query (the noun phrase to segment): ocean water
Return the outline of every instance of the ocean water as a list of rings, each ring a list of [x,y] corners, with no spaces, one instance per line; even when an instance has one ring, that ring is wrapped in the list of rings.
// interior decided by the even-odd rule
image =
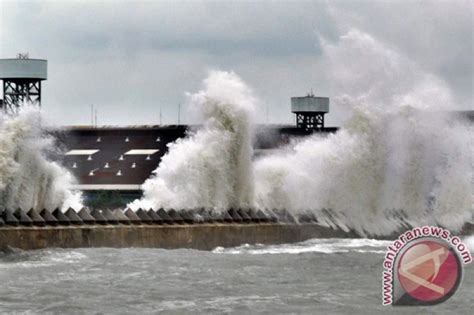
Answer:
[[[99,248],[89,249],[54,249],[0,254],[0,312],[47,313],[154,313],[158,312],[181,313],[253,313],[356,314],[404,313],[471,314],[474,303],[474,268],[471,264],[466,266],[462,285],[453,297],[444,303],[436,306],[419,308],[407,307],[385,307],[381,305],[381,279],[384,250],[389,242],[367,239],[314,239],[302,243],[281,245],[245,245],[233,248],[217,248],[212,251],[202,251],[186,249],[169,250],[132,248],[126,249]],[[472,237],[465,242],[472,248],[474,241]]]

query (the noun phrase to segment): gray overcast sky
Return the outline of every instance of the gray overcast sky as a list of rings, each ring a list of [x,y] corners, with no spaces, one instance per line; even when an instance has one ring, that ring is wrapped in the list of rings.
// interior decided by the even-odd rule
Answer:
[[[335,89],[324,64],[323,42],[337,46],[343,35],[353,28],[366,33],[407,58],[421,69],[442,79],[451,90],[460,109],[473,109],[473,1],[315,1],[269,2],[129,1],[78,1],[32,2],[0,0],[0,58],[14,57],[18,52],[29,52],[31,58],[48,58],[48,79],[44,85],[43,108],[52,119],[61,124],[86,124],[90,122],[90,104],[98,106],[99,124],[154,124],[159,122],[159,113],[162,106],[164,123],[176,123],[178,104],[185,100],[184,92],[196,92],[210,69],[233,70],[251,86],[260,100],[262,108],[268,107],[268,118],[271,123],[292,122],[288,98],[305,94],[312,88],[316,94],[333,97],[346,92]],[[336,114],[329,118],[330,123],[337,124],[337,107]],[[266,120],[263,113],[260,121]]]

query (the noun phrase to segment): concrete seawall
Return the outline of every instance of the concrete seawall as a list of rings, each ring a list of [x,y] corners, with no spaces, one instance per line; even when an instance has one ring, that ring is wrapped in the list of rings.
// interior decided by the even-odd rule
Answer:
[[[128,225],[86,226],[28,227],[0,227],[0,249],[10,247],[28,250],[46,248],[112,247],[142,247],[171,249],[176,248],[190,248],[204,250],[209,250],[219,246],[226,247],[236,246],[247,243],[275,244],[297,242],[313,238],[346,237],[351,235],[316,224],[288,224],[268,223],[266,224],[213,224],[164,226],[148,225],[133,226]]]

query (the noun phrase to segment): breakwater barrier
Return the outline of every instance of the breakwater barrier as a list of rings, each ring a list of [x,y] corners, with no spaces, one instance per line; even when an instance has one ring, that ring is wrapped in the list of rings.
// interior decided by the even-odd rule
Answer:
[[[0,249],[17,248],[28,250],[46,248],[113,247],[143,247],[172,249],[177,248],[189,248],[209,250],[219,246],[224,247],[238,246],[244,244],[276,244],[298,242],[313,238],[328,238],[361,237],[356,233],[347,229],[343,230],[329,221],[319,222],[313,213],[307,212],[295,216],[284,210],[265,211],[249,209],[231,209],[225,212],[216,212],[203,209],[195,210],[147,210],[115,209],[91,210],[84,208],[77,212],[71,208],[64,212],[59,209],[52,211],[46,209],[39,211],[32,209],[27,212],[21,209],[14,210],[4,209],[0,211]],[[468,222],[460,234],[469,235],[474,234],[474,225]],[[400,232],[377,238],[396,239]]]
[[[39,211],[32,209],[27,212],[21,209],[14,210],[4,209],[0,215],[0,249],[9,247],[27,250],[44,248],[117,247],[189,248],[209,250],[218,246],[229,247],[248,243],[277,244],[303,241],[311,238],[348,237],[356,235],[319,223],[314,216],[308,213],[294,216],[285,211],[264,212],[260,210],[246,209],[230,210],[226,212],[216,212],[203,209],[197,210],[144,210],[118,209],[90,210],[84,208],[77,212],[71,208],[64,212],[59,209],[52,211],[46,209]]]
[[[95,209],[91,211],[86,207],[77,212],[71,208],[64,212],[59,209],[52,211],[45,209],[39,211],[32,209],[27,212],[20,208],[15,210],[7,209],[0,210],[0,227],[4,226],[8,227],[25,226],[25,227],[34,226],[40,227],[45,226],[70,226],[93,225],[179,225],[185,224],[190,225],[215,223],[238,224],[244,224],[283,223],[292,224],[319,223],[315,215],[310,212],[302,213],[295,216],[284,210],[265,211],[250,209],[231,209],[227,211],[221,212],[203,209],[193,210],[177,210],[171,209],[167,210],[161,209],[156,210],[152,209],[147,210],[139,209],[135,211],[128,209],[103,210]]]

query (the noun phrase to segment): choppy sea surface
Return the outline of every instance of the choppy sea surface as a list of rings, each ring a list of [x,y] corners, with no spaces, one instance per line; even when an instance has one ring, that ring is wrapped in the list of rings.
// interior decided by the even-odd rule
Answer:
[[[128,249],[97,248],[91,249],[53,249],[33,251],[16,251],[0,254],[0,312],[51,313],[154,313],[158,312],[181,313],[266,313],[347,314],[378,314],[382,312],[405,313],[471,314],[474,303],[474,268],[472,264],[466,266],[462,284],[456,294],[443,304],[430,307],[385,307],[381,305],[382,263],[385,247],[391,242],[365,239],[313,239],[301,243],[269,246],[265,245],[245,245],[233,248],[217,248],[212,251],[202,251],[186,249],[173,250],[132,248]],[[474,236],[465,239],[472,251],[474,245]]]

